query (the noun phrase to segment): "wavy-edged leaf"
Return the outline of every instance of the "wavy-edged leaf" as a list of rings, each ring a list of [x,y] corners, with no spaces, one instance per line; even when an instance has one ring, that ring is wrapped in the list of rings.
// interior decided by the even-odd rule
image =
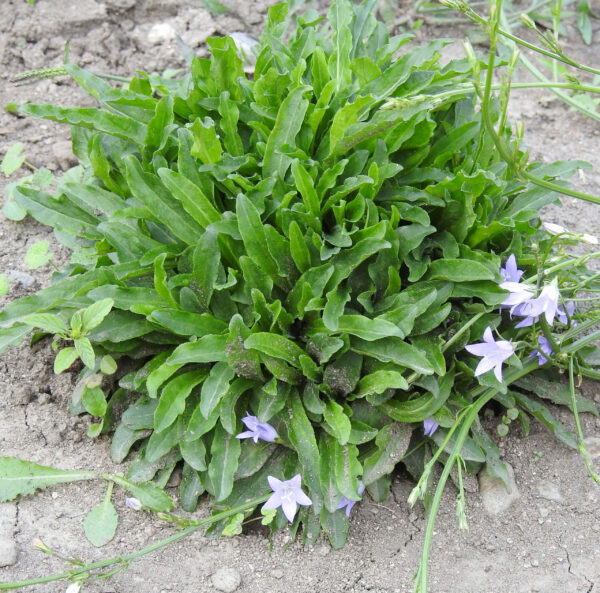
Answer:
[[[158,405],[154,414],[154,430],[158,433],[170,426],[185,409],[186,401],[192,390],[206,378],[207,374],[206,370],[199,370],[183,373],[170,380],[164,387],[161,394]]]
[[[49,104],[24,104],[19,106],[18,110],[20,114],[27,115],[38,118],[43,118],[99,131],[127,140],[139,145],[143,145],[146,134],[146,125],[129,118],[109,113],[105,111],[93,108],[83,108],[79,107],[65,108]]]
[[[11,500],[21,495],[33,494],[36,489],[41,489],[59,483],[94,479],[98,476],[93,471],[82,471],[64,470],[46,466],[42,466],[30,461],[26,461],[12,457],[0,457],[0,502],[5,502]]]

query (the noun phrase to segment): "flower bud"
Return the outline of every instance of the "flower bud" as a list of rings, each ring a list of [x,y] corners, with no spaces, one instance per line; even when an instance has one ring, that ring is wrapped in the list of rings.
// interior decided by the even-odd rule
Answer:
[[[537,28],[535,22],[525,13],[520,13],[519,17],[522,23],[527,27],[532,30],[537,30]]]

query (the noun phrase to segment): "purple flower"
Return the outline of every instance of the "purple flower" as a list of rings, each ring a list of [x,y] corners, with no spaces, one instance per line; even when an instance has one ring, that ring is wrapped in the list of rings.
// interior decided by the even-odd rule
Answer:
[[[308,506],[312,505],[312,500],[301,490],[301,475],[298,474],[285,482],[271,476],[267,477],[270,486],[274,493],[270,497],[263,506],[261,510],[273,510],[281,506],[284,514],[291,524],[297,511],[297,505]]]
[[[505,282],[510,282],[519,283],[520,279],[524,272],[521,270],[517,269],[517,264],[515,255],[511,254],[507,260],[505,268],[500,268],[500,274]]]
[[[501,282],[499,286],[510,293],[508,297],[500,304],[512,307],[511,313],[512,315],[517,306],[530,301],[533,296],[533,288],[525,284],[512,281]]]
[[[342,496],[338,505],[337,509],[341,509],[346,507],[345,513],[348,518],[353,507],[357,501],[350,500],[344,496]],[[359,480],[358,492],[361,497],[365,489],[365,485]]]
[[[567,325],[569,320],[573,316],[575,309],[575,305],[573,302],[569,302],[564,306],[559,306],[557,310],[557,317],[560,323]]]
[[[502,363],[514,353],[514,348],[510,342],[502,340],[495,342],[493,337],[491,328],[488,326],[484,332],[483,337],[484,342],[476,344],[470,344],[465,347],[467,351],[476,356],[484,357],[479,363],[475,371],[475,377],[483,374],[494,368],[494,372],[498,381],[502,382]]]
[[[257,417],[247,413],[246,417],[242,418],[242,421],[248,429],[248,430],[237,435],[236,438],[241,439],[252,438],[256,444],[259,439],[269,442],[273,442],[278,436],[274,428],[269,423],[260,423]]]
[[[538,342],[539,348],[530,353],[529,357],[537,356],[539,365],[540,366],[544,365],[548,360],[553,351],[552,347],[548,339],[543,336],[538,336]]]
[[[439,426],[437,422],[432,418],[428,418],[423,421],[424,433],[427,436],[432,436],[435,432]]]
[[[136,498],[133,497],[129,498],[125,498],[125,506],[135,511],[140,511],[142,507],[142,503]]]
[[[553,325],[558,309],[558,302],[560,295],[556,284],[551,284],[545,286],[539,296],[522,303],[517,307],[513,308],[512,313],[526,317],[532,317],[532,322],[537,320],[538,317],[543,314],[548,324]],[[524,325],[519,326],[524,328]]]

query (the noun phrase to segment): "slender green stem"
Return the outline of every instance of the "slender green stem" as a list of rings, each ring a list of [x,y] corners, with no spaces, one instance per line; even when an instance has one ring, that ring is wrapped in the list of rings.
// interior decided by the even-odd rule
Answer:
[[[492,399],[499,391],[495,388],[490,388],[476,401],[464,409],[466,413],[459,430],[453,449],[444,465],[443,471],[440,478],[430,507],[423,545],[423,550],[414,588],[415,593],[426,593],[427,587],[429,553],[436,519],[445,485],[455,462],[461,451],[465,440],[472,425],[482,407]],[[531,361],[521,369],[512,373],[505,381],[506,386],[539,367],[537,362]],[[456,425],[460,424],[462,419],[458,419]]]
[[[460,339],[465,332],[478,320],[484,315],[484,311],[473,316],[469,321],[462,325],[460,329],[450,338],[446,342],[441,348],[441,352],[443,353],[459,339]]]
[[[19,588],[65,579],[76,581],[80,578],[88,578],[84,575],[90,571],[118,564],[128,563],[140,557],[151,553],[188,536],[202,527],[213,523],[254,507],[267,500],[271,494],[267,494],[261,497],[257,498],[199,521],[195,524],[181,531],[132,553],[95,562],[64,572],[33,579],[10,583],[0,583],[0,590],[7,590]]]
[[[574,356],[570,356],[569,361],[569,384],[571,395],[572,410],[575,422],[578,438],[578,448],[583,458],[589,475],[596,483],[600,484],[600,477],[592,469],[589,461],[589,457],[585,446],[584,439],[579,417],[575,392],[574,373]]]

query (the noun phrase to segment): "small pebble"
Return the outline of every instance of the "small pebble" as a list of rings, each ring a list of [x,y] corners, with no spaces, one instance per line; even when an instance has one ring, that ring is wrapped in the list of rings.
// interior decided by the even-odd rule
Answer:
[[[13,566],[17,561],[17,547],[15,541],[10,537],[4,536],[0,536],[0,567],[4,567]]]
[[[162,43],[166,43],[172,41],[176,36],[176,32],[173,26],[168,23],[156,23],[152,27],[148,33],[147,38],[149,42],[153,45],[157,45]]]
[[[224,567],[217,570],[211,577],[212,585],[219,591],[226,593],[232,593],[241,585],[241,575],[237,569],[230,567]]]
[[[504,484],[500,479],[493,477],[484,471],[479,473],[479,490],[482,497],[484,509],[491,515],[498,515],[507,510],[516,499],[520,496],[514,477],[514,472],[512,466],[506,463],[509,475],[509,487],[508,491]]]
[[[562,502],[563,498],[560,492],[558,485],[548,480],[540,480],[536,486],[538,493],[542,498],[555,502]]]
[[[271,571],[271,576],[276,579],[281,579],[284,575],[284,574],[283,570],[279,569],[275,569]]]

